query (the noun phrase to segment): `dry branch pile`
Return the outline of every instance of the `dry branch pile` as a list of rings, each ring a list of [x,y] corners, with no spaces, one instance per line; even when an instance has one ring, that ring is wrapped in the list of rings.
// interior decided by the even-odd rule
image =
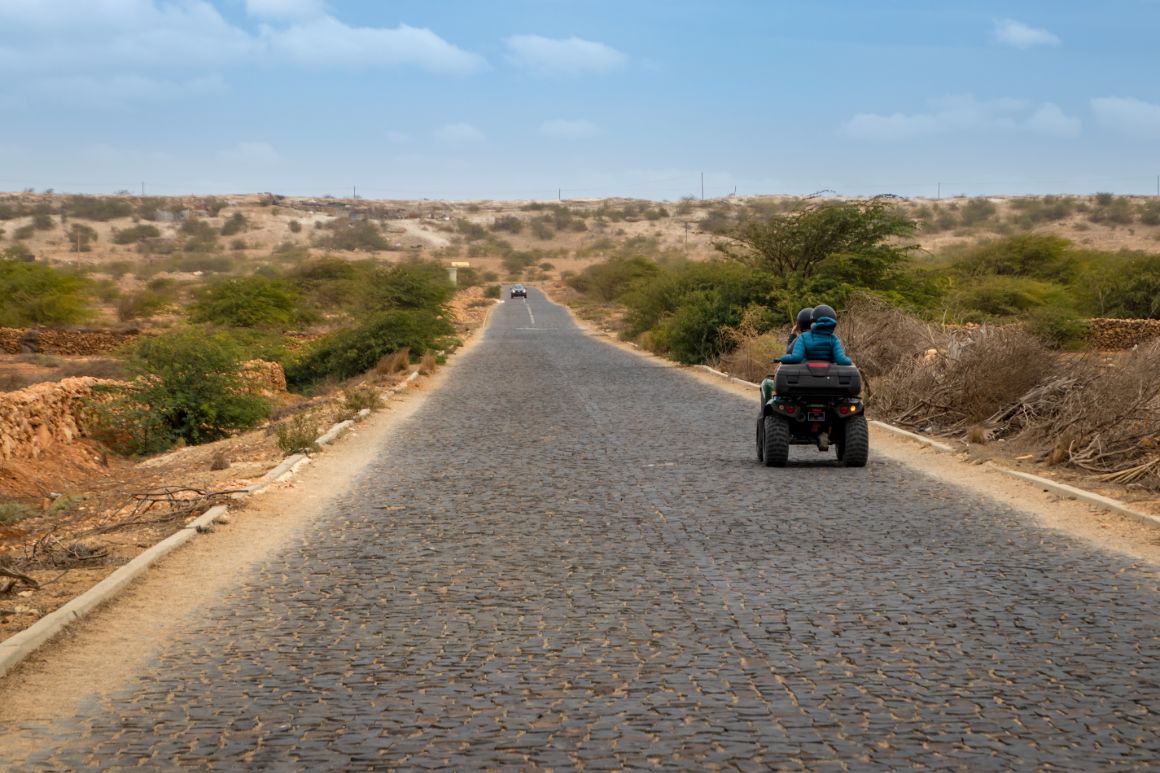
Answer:
[[[1089,328],[1088,341],[1093,348],[1106,351],[1130,349],[1149,340],[1160,338],[1160,320],[1152,319],[1119,319],[1095,318],[1088,321]]]

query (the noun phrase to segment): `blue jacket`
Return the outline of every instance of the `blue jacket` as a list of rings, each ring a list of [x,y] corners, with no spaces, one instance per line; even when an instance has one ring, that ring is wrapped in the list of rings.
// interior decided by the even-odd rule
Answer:
[[[845,353],[840,340],[833,332],[837,321],[829,317],[822,317],[813,323],[810,331],[803,332],[794,342],[792,351],[778,359],[778,362],[790,364],[806,361],[826,361],[844,365],[853,365],[852,361]]]

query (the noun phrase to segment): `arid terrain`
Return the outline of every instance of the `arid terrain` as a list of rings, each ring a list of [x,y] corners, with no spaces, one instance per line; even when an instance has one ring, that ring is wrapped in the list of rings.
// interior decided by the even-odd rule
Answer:
[[[789,207],[794,200],[773,198],[660,203],[623,200],[549,202],[474,202],[309,200],[260,195],[159,199],[147,220],[134,213],[106,219],[82,219],[68,215],[68,196],[28,193],[0,198],[21,211],[49,213],[48,227],[37,227],[35,214],[20,214],[0,221],[0,251],[19,245],[40,264],[81,267],[113,289],[89,327],[164,330],[180,319],[182,294],[173,305],[142,319],[121,313],[116,299],[146,287],[151,280],[164,278],[189,291],[214,273],[247,273],[264,266],[286,266],[320,255],[393,263],[417,256],[469,268],[484,285],[517,276],[565,303],[576,298],[561,279],[607,257],[639,253],[662,257],[702,259],[714,256],[720,221],[750,207]],[[0,463],[0,494],[40,501],[45,514],[0,528],[0,556],[37,558],[28,578],[0,577],[0,638],[21,629],[91,585],[144,548],[180,526],[192,512],[229,499],[229,493],[253,482],[280,461],[282,455],[270,426],[209,445],[185,448],[142,461],[119,458],[89,440],[58,444],[38,458]],[[905,201],[900,205],[932,225],[919,231],[921,246],[928,255],[1006,233],[1027,214],[1019,199],[989,199],[973,225],[937,226],[938,214],[959,213],[979,200]],[[1105,250],[1160,250],[1160,225],[1092,222],[1095,199],[1076,199],[1068,215],[1034,224],[1037,231],[1059,235],[1089,248]],[[0,383],[10,389],[67,375],[103,375],[112,366],[109,355],[0,354]],[[340,392],[310,397],[282,394],[278,416],[307,415],[320,431],[351,414]],[[175,257],[175,246],[184,239],[183,224],[200,221],[221,234],[232,220],[243,224],[233,238],[223,237],[205,266]],[[459,330],[465,337],[481,323],[490,304],[479,285],[461,292],[454,305]],[[373,250],[334,242],[336,222],[348,226],[370,221],[387,241]],[[962,447],[961,464],[991,459],[1032,470],[1029,456],[995,445]],[[1094,485],[1078,476],[1052,472],[1056,476],[1132,502],[1138,509],[1160,513],[1160,501],[1123,487]],[[366,382],[381,391],[398,385],[407,372],[368,375]],[[123,243],[118,234],[145,225],[154,227],[158,235]],[[78,222],[93,230],[82,242],[71,242],[69,227]],[[1129,530],[1140,539],[1154,540],[1146,531]]]

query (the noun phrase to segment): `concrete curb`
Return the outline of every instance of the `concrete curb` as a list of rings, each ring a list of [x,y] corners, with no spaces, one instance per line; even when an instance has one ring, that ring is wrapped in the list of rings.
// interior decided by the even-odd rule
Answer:
[[[178,531],[140,554],[84,593],[41,619],[28,628],[0,642],[0,679],[35,651],[58,635],[71,624],[81,619],[112,598],[156,563],[200,534],[212,531],[212,525],[228,513],[228,505],[216,505],[186,524]],[[284,459],[264,475],[260,481],[242,490],[236,497],[252,496],[261,493],[274,484],[288,478],[312,460],[307,454],[295,454]],[[346,420],[335,424],[315,441],[320,446],[332,443],[347,429],[354,424],[354,420]],[[401,384],[386,391],[387,395],[397,394],[420,375],[416,369]],[[364,418],[372,412],[368,408],[358,411],[358,418]]]
[[[73,622],[82,618],[120,591],[159,560],[203,532],[228,511],[227,505],[217,505],[187,524],[180,530],[142,553],[81,595],[60,608],[40,619],[37,623],[0,643],[0,676],[3,676],[38,648],[52,639]]]
[[[916,433],[911,432],[877,420],[870,420],[869,423],[876,428],[889,432],[921,444],[926,445],[942,452],[953,452],[954,448],[946,444]]]

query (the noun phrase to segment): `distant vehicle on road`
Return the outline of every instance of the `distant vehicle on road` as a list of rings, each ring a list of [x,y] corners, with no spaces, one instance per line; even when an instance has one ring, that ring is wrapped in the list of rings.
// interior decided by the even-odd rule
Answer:
[[[516,284],[511,287],[510,296],[512,298],[520,297],[527,298],[527,289],[521,284]]]

